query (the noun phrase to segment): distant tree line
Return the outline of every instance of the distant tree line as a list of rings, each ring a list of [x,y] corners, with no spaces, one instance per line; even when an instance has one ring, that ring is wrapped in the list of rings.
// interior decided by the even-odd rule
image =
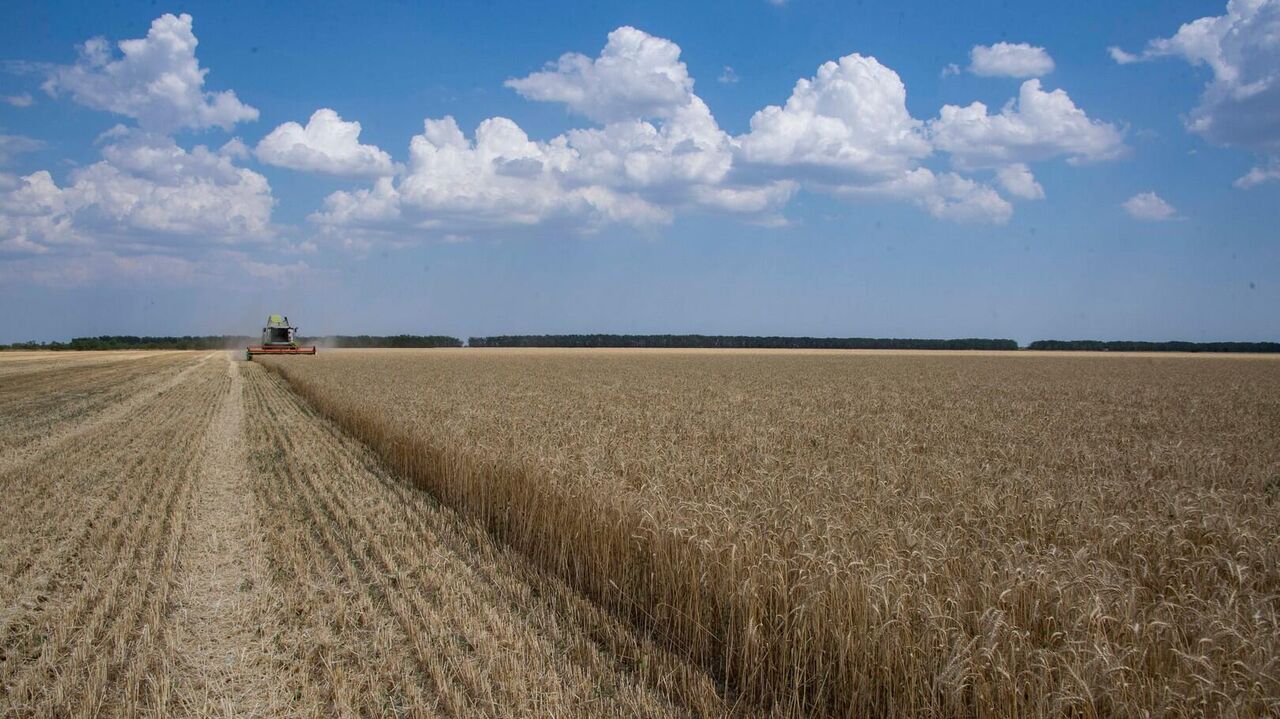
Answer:
[[[909,349],[932,350],[1018,350],[1015,340],[974,338],[950,339],[845,338],[755,336],[574,334],[570,335],[512,335],[469,338],[468,343],[470,347],[552,347],[601,348],[739,348],[762,349]]]
[[[307,345],[316,344],[339,348],[419,348],[460,347],[464,344],[461,339],[450,336],[425,336],[400,334],[402,335],[382,336],[359,335],[355,336],[341,335],[299,338],[300,343]]]
[[[105,335],[96,337],[79,337],[66,342],[21,342],[0,346],[0,350],[142,350],[146,349],[199,350],[236,349],[259,343],[262,338],[255,336],[213,335],[209,336],[138,336]],[[406,335],[384,336],[339,336],[299,338],[301,344],[323,344],[334,347],[462,347],[462,341],[456,337]]]
[[[1280,352],[1280,342],[1197,342],[1175,341],[1157,342],[1135,341],[1061,340],[1038,340],[1030,343],[1027,349],[1054,351],[1105,351],[1128,352],[1202,352],[1225,353],[1273,353]]]
[[[79,337],[66,342],[55,341],[49,342],[23,342],[6,345],[0,345],[0,349],[59,350],[123,350],[168,349],[204,350],[213,349],[232,349],[256,341],[256,338],[226,335],[208,336],[142,336],[105,335],[94,337]]]
[[[468,338],[470,347],[652,348],[835,349],[993,350],[1018,350],[1015,340],[978,338],[944,339],[794,337],[764,336],[571,334],[567,335],[509,335]],[[66,342],[21,342],[0,346],[0,350],[131,350],[156,349],[189,350],[237,349],[260,342],[260,337],[225,335],[189,336],[149,336],[103,335],[95,337],[79,337]],[[1280,353],[1280,342],[1168,342],[1069,340],[1037,340],[1026,349],[1049,351],[1268,353]],[[417,348],[462,347],[462,340],[451,336],[402,334],[389,336],[345,335],[299,338],[300,344],[344,348]]]

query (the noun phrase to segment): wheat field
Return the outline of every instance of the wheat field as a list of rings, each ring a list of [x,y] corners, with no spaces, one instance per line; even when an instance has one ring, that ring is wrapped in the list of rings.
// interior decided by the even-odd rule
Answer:
[[[1280,702],[1280,360],[1262,357],[766,351],[355,350],[245,362],[225,352],[0,353],[0,715],[18,717],[177,716],[313,717],[1140,716],[1276,716]]]
[[[1280,710],[1280,363],[1270,358],[1099,355],[497,350],[330,352],[312,362],[264,361],[323,413],[376,450],[395,469],[517,551],[714,677],[726,695],[781,715],[1060,716],[1267,716]]]
[[[751,711],[730,708],[709,676],[491,539],[479,528],[397,478],[364,447],[309,408],[272,373],[223,353],[0,354],[0,419],[8,440],[0,451],[0,713],[4,717],[166,717],[719,716]]]

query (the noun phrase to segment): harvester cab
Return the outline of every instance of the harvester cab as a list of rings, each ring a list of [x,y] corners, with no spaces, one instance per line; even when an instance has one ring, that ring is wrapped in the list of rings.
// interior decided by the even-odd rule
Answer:
[[[296,328],[290,325],[287,317],[277,314],[269,315],[266,325],[262,330],[261,345],[246,347],[246,359],[258,354],[302,354],[313,355],[317,352],[315,347],[300,347],[295,337]]]

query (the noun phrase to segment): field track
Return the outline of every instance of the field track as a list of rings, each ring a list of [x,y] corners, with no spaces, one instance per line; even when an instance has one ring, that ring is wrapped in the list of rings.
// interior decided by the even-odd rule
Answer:
[[[479,530],[387,473],[376,458],[302,403],[274,374],[225,353],[119,353],[0,357],[0,421],[9,430],[0,452],[0,716],[675,716],[736,714],[705,675],[641,638],[560,583],[544,577]]]

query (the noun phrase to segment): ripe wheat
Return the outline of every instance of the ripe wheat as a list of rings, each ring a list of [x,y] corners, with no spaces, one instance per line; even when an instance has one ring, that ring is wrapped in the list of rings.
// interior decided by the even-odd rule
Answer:
[[[364,447],[306,406],[275,374],[222,353],[0,356],[0,424],[9,434],[0,450],[0,714],[6,717],[139,716],[460,716],[669,717],[750,715],[749,707],[730,708],[706,673],[635,631],[392,474]]]
[[[319,409],[374,448],[397,469],[531,559],[719,677],[725,689],[781,714],[1111,716],[1269,715],[1280,711],[1280,506],[1267,488],[1280,469],[1280,361],[1250,358],[930,355],[865,353],[476,351],[335,351],[304,361],[264,359]]]

